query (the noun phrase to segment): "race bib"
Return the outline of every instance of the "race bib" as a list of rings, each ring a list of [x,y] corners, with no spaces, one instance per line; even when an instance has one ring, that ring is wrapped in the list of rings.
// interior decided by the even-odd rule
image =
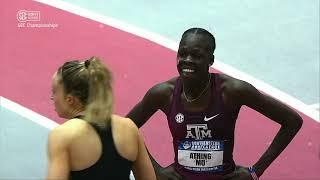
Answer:
[[[223,152],[224,146],[223,141],[184,141],[179,144],[178,149],[178,163],[184,167],[185,168],[193,171],[204,172],[216,172],[221,171],[223,170],[222,166],[223,162]]]

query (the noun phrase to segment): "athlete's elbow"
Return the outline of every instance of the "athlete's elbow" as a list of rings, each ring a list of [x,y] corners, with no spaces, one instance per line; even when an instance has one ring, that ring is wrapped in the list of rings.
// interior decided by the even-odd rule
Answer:
[[[291,131],[295,133],[297,133],[301,128],[303,124],[303,119],[297,114],[293,116],[292,116],[289,121],[288,126],[288,127],[290,130]]]
[[[296,123],[295,122],[297,131],[300,130],[303,124],[303,120],[298,114],[298,116],[295,121]]]

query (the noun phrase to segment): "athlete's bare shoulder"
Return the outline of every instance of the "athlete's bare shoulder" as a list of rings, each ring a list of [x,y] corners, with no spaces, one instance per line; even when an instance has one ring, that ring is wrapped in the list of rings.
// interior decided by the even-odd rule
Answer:
[[[151,88],[147,92],[145,97],[151,98],[154,101],[161,102],[166,99],[170,97],[173,93],[177,77],[175,77],[173,78],[168,80],[157,84],[155,85]]]
[[[249,86],[251,86],[250,84],[245,81],[229,76],[225,74],[218,74],[220,78],[221,82],[221,88],[223,92],[232,93],[230,94],[237,93],[243,90]]]
[[[70,144],[73,140],[81,136],[87,132],[89,127],[88,123],[83,120],[75,118],[74,118],[67,121],[55,128],[50,131],[49,138],[50,140],[50,137],[54,137],[60,141],[66,143],[66,144]]]
[[[160,110],[164,112],[164,113],[168,112],[169,107],[171,103],[172,98],[177,77],[165,81],[157,84],[150,88],[146,93],[140,102],[134,106],[134,107],[127,115],[127,117],[131,118],[139,128],[140,127],[157,111]]]
[[[219,74],[218,76],[219,76],[221,82],[221,86],[222,94],[225,104],[230,108],[234,109],[238,109],[242,104],[243,106],[243,100],[248,94],[252,94],[258,91],[249,83],[245,81],[223,74]]]

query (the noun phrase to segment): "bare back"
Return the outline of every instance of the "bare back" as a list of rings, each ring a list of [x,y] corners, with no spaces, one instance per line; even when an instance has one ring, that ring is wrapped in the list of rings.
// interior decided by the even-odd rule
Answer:
[[[71,171],[77,171],[85,169],[91,166],[97,162],[100,157],[102,153],[102,145],[101,140],[99,136],[93,127],[88,123],[80,119],[72,119],[70,122],[75,130],[73,136],[73,140],[70,144],[69,148],[71,164]],[[119,117],[121,116],[113,116],[111,121],[112,135],[116,149],[121,156],[126,159],[133,162],[136,158],[138,151],[138,137],[137,130],[133,129],[136,127],[132,123],[130,119]]]
[[[48,177],[60,177],[61,179],[68,178],[70,172],[85,170],[99,162],[99,160],[105,150],[102,149],[103,145],[100,136],[94,127],[84,120],[78,119],[72,119],[51,131],[48,144],[49,166],[49,170]],[[155,179],[155,173],[144,145],[143,139],[136,126],[130,119],[114,115],[113,114],[111,122],[111,134],[114,144],[114,148],[117,153],[112,155],[118,155],[126,161],[131,162],[132,166],[131,168],[134,174],[136,179]],[[104,173],[115,173],[113,172],[108,172],[109,169],[105,169]],[[51,175],[53,171],[55,176]],[[57,176],[56,174],[61,174]]]

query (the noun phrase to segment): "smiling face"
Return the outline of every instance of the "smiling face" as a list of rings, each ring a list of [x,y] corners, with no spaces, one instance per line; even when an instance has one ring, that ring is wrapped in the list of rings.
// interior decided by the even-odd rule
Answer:
[[[188,33],[183,36],[180,43],[177,55],[177,68],[179,73],[182,78],[193,79],[205,78],[208,76],[209,68],[212,64],[214,59],[212,45],[209,43],[211,42],[207,35],[203,34],[192,33]]]

